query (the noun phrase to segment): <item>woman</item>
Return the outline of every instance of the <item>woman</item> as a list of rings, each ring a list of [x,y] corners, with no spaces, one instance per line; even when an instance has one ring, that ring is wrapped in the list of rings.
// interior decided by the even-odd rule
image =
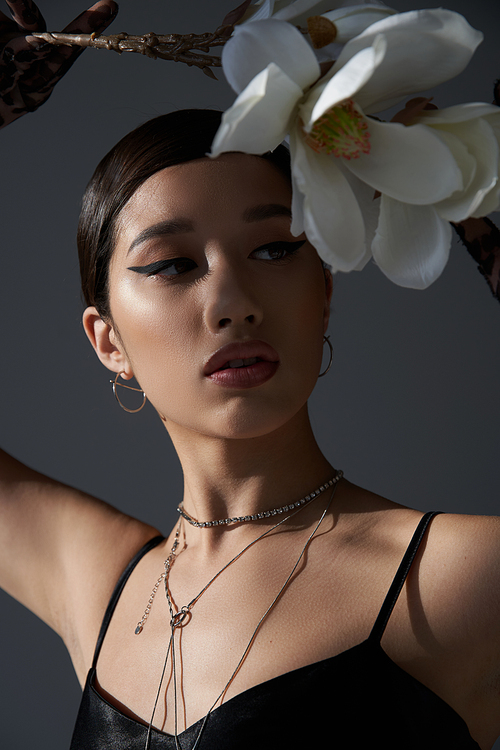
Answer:
[[[82,685],[90,673],[72,747],[141,747],[210,746],[225,747],[303,743],[316,725],[319,739],[332,721],[342,742],[359,748],[373,736],[383,736],[388,747],[444,746],[490,748],[498,733],[498,677],[500,650],[498,634],[499,520],[445,515],[434,518],[423,539],[411,574],[385,628],[388,611],[377,621],[386,593],[422,515],[341,480],[314,442],[306,402],[321,369],[322,342],[329,316],[331,277],[304,236],[295,239],[289,232],[291,193],[282,153],[265,158],[231,153],[212,161],[205,156],[219,122],[218,112],[178,112],[149,122],[124,139],[100,164],[85,200],[79,233],[85,298],[84,328],[100,360],[113,373],[118,398],[126,406],[127,391],[118,384],[135,376],[169,432],[184,471],[183,518],[166,540],[159,538],[135,566],[119,598],[98,656],[97,675],[91,668],[103,614],[119,575],[140,547],[159,535],[155,529],[83,494],[39,476],[6,456],[3,460],[4,529],[17,529],[3,538],[4,587],[52,626],[64,638]],[[190,522],[244,518],[285,506],[277,528],[275,515],[199,528]],[[353,728],[359,705],[368,723]],[[317,496],[296,507],[295,503],[320,488]],[[163,594],[165,559],[169,597]],[[36,580],[26,574],[37,560]]]
[[[498,597],[498,522],[494,519],[441,516],[434,518],[382,639],[383,619],[369,644],[365,645],[390,584],[422,514],[397,505],[340,480],[300,507],[278,514],[288,520],[246,550],[247,546],[275,525],[267,518],[200,529],[183,520],[169,583],[172,603],[165,598],[162,581],[147,617],[149,595],[175,545],[175,531],[148,551],[133,570],[118,602],[100,651],[96,678],[84,695],[95,704],[82,707],[74,747],[102,747],[110,715],[114,746],[144,747],[170,635],[171,612],[196,600],[175,632],[176,676],[171,678],[172,647],[153,723],[160,731],[179,735],[181,747],[269,746],[322,740],[327,726],[341,746],[361,747],[370,737],[385,738],[387,746],[490,747],[498,732]],[[185,472],[184,512],[201,520],[235,518],[292,504],[339,476],[319,450],[310,430],[306,401],[320,370],[322,340],[328,320],[331,278],[306,240],[289,235],[290,188],[282,161],[231,153],[213,161],[204,158],[219,120],[212,112],[174,116],[146,126],[127,140],[97,176],[81,229],[81,252],[96,252],[97,221],[108,227],[110,211],[115,210],[115,233],[109,233],[109,283],[96,288],[92,276],[98,260],[83,263],[88,306],[84,318],[86,331],[101,361],[124,382],[135,375],[171,435]],[[39,476],[4,455],[3,503],[5,511],[3,585],[64,637],[82,684],[90,667],[104,611],[121,572],[140,547],[159,532],[87,496]],[[150,747],[176,747],[175,739],[153,730]],[[175,131],[184,142],[182,159],[167,141]],[[204,720],[222,690],[225,703]],[[131,394],[115,385],[119,399],[133,409],[125,397]],[[367,726],[355,726],[360,704]],[[248,645],[248,657],[231,680]],[[261,618],[281,593],[257,632]]]

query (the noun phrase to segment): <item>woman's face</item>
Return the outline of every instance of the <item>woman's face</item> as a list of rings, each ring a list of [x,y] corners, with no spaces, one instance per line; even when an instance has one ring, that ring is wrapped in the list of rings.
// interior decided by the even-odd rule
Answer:
[[[321,368],[322,341],[328,318],[329,290],[319,257],[304,235],[295,238],[290,232],[291,188],[278,170],[261,158],[239,154],[227,154],[215,160],[202,159],[165,169],[150,177],[137,191],[119,216],[116,246],[109,274],[110,304],[116,344],[145,393],[165,421],[167,428],[193,431],[207,435],[230,438],[255,437],[276,430],[304,408]]]

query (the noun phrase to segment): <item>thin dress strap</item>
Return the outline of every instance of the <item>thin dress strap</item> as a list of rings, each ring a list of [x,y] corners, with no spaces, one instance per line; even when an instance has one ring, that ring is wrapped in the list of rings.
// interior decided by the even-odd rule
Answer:
[[[146,554],[164,540],[164,536],[158,535],[147,542],[136,554],[130,561],[124,570],[119,579],[112,594],[103,619],[98,637],[92,663],[92,668],[95,669],[101,648],[114,611],[125,585],[134,569],[141,559]]]
[[[372,640],[380,641],[409,572],[428,527],[433,517],[441,513],[441,511],[432,511],[426,513],[421,519],[413,535],[393,580],[368,639]]]

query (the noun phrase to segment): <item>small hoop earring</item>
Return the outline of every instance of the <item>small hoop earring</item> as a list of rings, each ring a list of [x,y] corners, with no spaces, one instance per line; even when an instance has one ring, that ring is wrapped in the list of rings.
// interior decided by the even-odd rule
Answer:
[[[322,377],[328,373],[331,368],[333,360],[333,348],[328,336],[324,335],[323,340],[323,346],[325,342],[327,343],[330,351],[329,352],[329,360],[328,364],[326,368],[323,372],[318,375],[318,377]]]
[[[122,374],[117,372],[115,379],[109,381],[112,385],[113,393],[118,403],[123,410],[129,413],[136,413],[142,410],[146,402],[146,396],[145,392],[141,389],[132,387],[118,382],[118,377]],[[142,393],[143,399],[142,403],[139,407],[135,409],[131,409],[124,406],[119,397],[116,388],[116,386],[122,387],[136,392]]]

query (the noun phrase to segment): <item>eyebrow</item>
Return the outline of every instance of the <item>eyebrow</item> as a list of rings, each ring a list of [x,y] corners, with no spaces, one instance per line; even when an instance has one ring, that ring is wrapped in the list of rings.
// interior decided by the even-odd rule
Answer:
[[[195,231],[195,226],[192,221],[184,218],[178,218],[171,220],[166,220],[150,226],[140,232],[133,240],[127,252],[127,255],[137,246],[149,240],[164,236],[168,236]],[[242,218],[245,223],[252,223],[276,217],[283,216],[291,220],[292,216],[291,211],[287,206],[280,204],[260,204],[244,210]]]
[[[179,218],[178,219],[166,220],[150,226],[140,232],[133,240],[127,252],[127,255],[137,246],[149,240],[159,237],[183,233],[192,232],[195,228],[193,222],[187,219]]]
[[[292,214],[290,208],[281,204],[262,204],[246,209],[243,213],[243,222],[250,223],[280,216],[283,216],[292,219]]]

